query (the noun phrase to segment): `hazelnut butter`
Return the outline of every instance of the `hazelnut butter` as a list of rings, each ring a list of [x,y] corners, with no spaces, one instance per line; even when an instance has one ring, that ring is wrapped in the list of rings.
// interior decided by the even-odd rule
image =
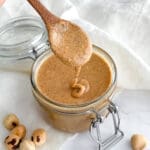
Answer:
[[[75,74],[75,70],[73,67],[66,65],[62,62],[54,55],[51,56],[44,61],[41,65],[38,71],[37,78],[37,85],[42,94],[49,99],[54,101],[55,102],[68,105],[78,105],[92,100],[98,97],[104,93],[106,91],[110,84],[111,80],[111,73],[108,65],[104,60],[96,54],[94,52],[89,62],[84,65],[81,70],[80,74],[79,79],[83,80],[84,79],[88,81],[90,86],[90,90],[79,98],[74,98],[71,94],[72,89],[71,87]]]
[[[33,67],[33,72],[31,77],[32,81],[33,88],[33,92],[36,98],[40,104],[48,113],[51,124],[56,128],[68,132],[80,132],[88,129],[92,121],[95,117],[95,113],[93,113],[93,110],[98,112],[100,110],[104,107],[109,104],[109,98],[114,90],[116,81],[115,77],[116,77],[115,67],[113,62],[111,58],[106,52],[95,46],[93,46],[94,51],[90,59],[87,63],[83,65],[81,71],[80,69],[79,82],[88,81],[90,87],[85,94],[80,97],[76,98],[72,96],[71,91],[72,93],[72,84],[74,80],[76,73],[74,66],[64,64],[58,57],[51,53],[46,53],[38,58],[36,62]]]
[[[77,25],[70,22],[69,21],[61,20],[50,28],[49,35],[49,39],[52,51],[60,58],[60,60],[69,65],[76,66],[81,66],[87,62],[88,62],[92,54],[92,45],[90,40],[86,33],[83,30],[83,29],[78,26]]]

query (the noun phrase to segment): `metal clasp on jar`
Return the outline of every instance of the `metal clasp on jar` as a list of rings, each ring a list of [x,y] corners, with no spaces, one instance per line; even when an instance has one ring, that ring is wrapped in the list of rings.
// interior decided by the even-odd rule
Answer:
[[[118,109],[116,105],[114,103],[110,102],[110,104],[102,109],[99,113],[95,111],[92,111],[96,114],[96,118],[92,121],[89,131],[92,138],[98,145],[98,150],[106,150],[111,149],[113,145],[117,144],[123,137],[124,135],[123,131],[120,130],[120,119]],[[114,130],[114,131],[111,136],[107,137],[104,141],[102,136],[101,133],[101,126],[103,122],[104,124],[104,120],[106,117],[102,115],[102,114],[106,112],[107,111],[112,115]]]
[[[48,41],[46,42],[41,44],[35,47],[34,46],[30,52],[30,56],[29,54],[28,57],[34,60],[35,60],[43,53],[47,51],[45,50],[49,50],[50,52],[50,46]]]

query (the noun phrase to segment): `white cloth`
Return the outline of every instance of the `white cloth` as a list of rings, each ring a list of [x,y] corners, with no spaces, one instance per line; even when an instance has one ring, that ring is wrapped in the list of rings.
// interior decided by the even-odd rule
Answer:
[[[92,42],[105,50],[112,56],[117,66],[118,72],[118,87],[129,89],[150,89],[150,49],[150,36],[149,32],[150,20],[150,0],[144,0],[143,1],[137,0],[96,0],[98,1],[88,0],[41,0],[45,6],[55,14],[61,17],[72,21],[84,28],[92,39]],[[0,121],[7,113],[12,112],[18,114],[21,119],[27,126],[30,131],[40,125],[46,128],[49,134],[48,137],[48,143],[42,148],[46,150],[50,149],[55,150],[71,135],[61,133],[53,129],[47,124],[41,116],[41,109],[37,106],[31,93],[31,86],[29,82],[29,78],[26,74],[20,73],[0,71],[0,100],[1,98],[0,107]],[[29,5],[26,0],[6,0],[5,4],[0,9],[0,26],[9,19],[20,16],[29,16],[31,15],[38,16],[36,12]],[[126,120],[131,121],[131,124],[137,123],[138,117],[133,120],[131,119],[132,111],[129,111],[129,115],[124,116],[123,129],[128,124]],[[133,104],[137,106],[141,106],[141,100],[146,103],[140,107],[150,110],[147,107],[150,103],[143,97]],[[129,108],[132,97],[128,91],[125,99],[126,103],[125,108]],[[78,149],[72,145],[72,140],[76,141],[80,135],[78,135],[71,139],[71,140],[71,147],[67,148],[68,142],[64,143],[65,150],[71,149],[74,150],[73,148]],[[1,126],[0,131],[2,135],[0,141],[3,141],[3,137],[6,136],[6,131]],[[149,129],[145,127],[146,125],[142,124],[143,130],[138,130],[144,133]],[[124,103],[120,101],[117,101],[123,111]],[[143,116],[149,113],[140,114],[142,120],[148,119]],[[144,94],[136,91],[137,97]],[[132,132],[135,131],[140,128],[133,128]],[[3,144],[0,144],[0,148],[3,149]],[[86,136],[81,137],[86,141]],[[124,143],[121,148],[123,149],[123,145],[127,149]],[[140,112],[140,108],[136,110]],[[25,115],[29,113],[27,118]],[[124,131],[128,133],[128,129]],[[31,132],[28,133],[30,136]]]

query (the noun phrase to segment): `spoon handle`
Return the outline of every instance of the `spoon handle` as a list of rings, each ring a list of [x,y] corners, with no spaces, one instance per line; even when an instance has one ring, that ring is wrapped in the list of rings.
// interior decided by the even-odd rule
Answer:
[[[49,30],[50,28],[50,26],[54,24],[59,21],[60,21],[60,18],[59,18],[51,13],[52,12],[49,12],[47,8],[43,6],[41,2],[38,0],[28,0],[28,1],[32,6],[39,14],[42,18]]]

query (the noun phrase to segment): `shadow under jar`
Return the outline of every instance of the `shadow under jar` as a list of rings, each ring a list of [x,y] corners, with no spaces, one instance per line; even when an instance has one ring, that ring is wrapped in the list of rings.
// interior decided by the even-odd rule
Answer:
[[[93,53],[97,54],[101,58],[108,64],[111,74],[111,78],[110,83],[108,87],[102,94],[95,98],[85,102],[77,104],[70,104],[60,103],[56,101],[45,96],[40,89],[37,82],[39,69],[46,60],[53,55],[48,43],[47,33],[43,24],[40,20],[33,17],[24,17],[18,18],[12,20],[0,28],[0,60],[5,63],[0,68],[5,69],[9,69],[14,71],[19,69],[16,68],[20,68],[19,71],[24,71],[27,65],[27,71],[31,71],[31,80],[32,90],[34,95],[41,106],[45,109],[49,116],[49,120],[54,127],[61,130],[72,133],[84,131],[90,129],[91,135],[95,142],[99,144],[99,149],[106,149],[119,141],[123,136],[123,132],[119,130],[120,123],[120,119],[118,113],[117,107],[111,102],[112,96],[115,90],[117,82],[117,72],[115,64],[110,55],[100,48],[93,45]],[[100,127],[108,115],[112,115],[114,128],[114,134],[108,138],[104,141],[101,140],[100,133]],[[94,134],[96,129],[96,135]],[[32,63],[29,61],[32,60]]]

